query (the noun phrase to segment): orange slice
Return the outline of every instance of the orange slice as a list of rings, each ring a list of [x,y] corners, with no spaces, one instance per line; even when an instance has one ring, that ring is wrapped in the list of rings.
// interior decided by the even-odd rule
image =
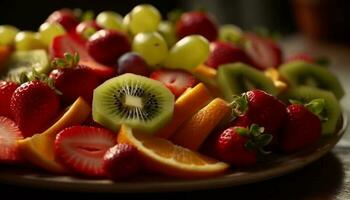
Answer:
[[[166,139],[171,137],[179,126],[187,120],[194,114],[208,103],[212,98],[208,90],[203,83],[198,83],[194,88],[190,89],[183,94],[177,99],[175,103],[173,116],[171,121],[158,131],[155,135],[159,137],[166,138]]]
[[[55,161],[54,152],[54,143],[56,135],[63,129],[70,126],[79,124],[85,121],[88,117],[91,111],[90,105],[81,98],[78,98],[72,105],[63,115],[59,120],[54,123],[51,127],[44,132],[39,134],[36,134],[31,137],[18,141],[19,151],[24,158],[33,164],[49,171],[59,173],[63,173],[67,171],[63,167]]]
[[[9,46],[0,46],[0,72],[3,67],[4,67],[5,63],[10,56],[12,52],[12,48]]]
[[[208,88],[209,89],[213,96],[221,96],[217,81],[217,70],[208,66],[202,64],[192,70],[193,75],[198,79],[204,83]]]
[[[170,140],[179,145],[193,150],[197,150],[213,130],[217,126],[222,122],[227,120],[224,118],[230,117],[231,113],[231,108],[227,102],[219,98],[216,98],[210,102],[210,103],[200,110],[195,114],[180,127]]]
[[[271,79],[278,90],[280,92],[282,92],[286,90],[288,86],[281,76],[277,69],[273,68],[268,68],[265,72],[264,71],[265,75]]]
[[[165,139],[160,138],[147,134],[133,132],[129,127],[123,125],[121,128],[117,139],[119,143],[127,143],[137,148],[140,153],[146,167],[150,170],[171,176],[185,178],[203,178],[223,174],[229,167],[229,165],[223,162],[218,161],[185,148],[176,145]]]

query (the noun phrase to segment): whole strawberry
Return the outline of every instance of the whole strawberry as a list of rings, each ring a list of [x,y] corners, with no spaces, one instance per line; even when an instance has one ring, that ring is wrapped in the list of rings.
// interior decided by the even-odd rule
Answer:
[[[69,104],[75,101],[78,97],[82,97],[88,102],[92,102],[93,90],[98,86],[100,82],[98,76],[89,68],[83,65],[78,64],[79,59],[78,55],[73,56],[69,54],[65,54],[65,59],[57,59],[53,61],[53,66],[57,68],[50,73],[49,77],[55,81],[55,87],[62,93],[61,97],[66,104]]]
[[[219,134],[214,143],[214,147],[213,147],[216,158],[231,164],[236,167],[246,167],[253,166],[257,161],[257,156],[259,152],[264,152],[263,147],[269,144],[273,137],[269,134],[263,134],[264,130],[256,124],[252,124],[250,128],[238,127],[240,126],[231,127],[225,130],[220,134]]]
[[[12,116],[10,106],[11,99],[13,92],[17,89],[18,85],[19,84],[10,81],[6,81],[0,80],[0,116],[4,116],[7,117],[12,118]]]
[[[14,92],[11,98],[10,108],[14,120],[19,127],[22,132],[24,137],[29,137],[37,133],[43,132],[57,116],[60,106],[59,98],[56,93],[55,90],[50,87],[51,83],[45,83],[44,81],[34,78],[35,79],[24,83],[17,88]],[[35,77],[37,75],[32,75]]]
[[[261,90],[256,89],[247,92],[242,95],[235,100],[233,104],[238,113],[240,119],[243,115],[250,123],[254,123],[265,128],[266,133],[272,134],[274,138],[270,145],[274,145],[278,144],[279,134],[287,118],[286,105],[275,97]]]
[[[176,26],[176,33],[178,38],[182,38],[186,36],[191,35],[198,34],[203,36],[210,41],[217,39],[218,35],[218,30],[217,26],[213,21],[208,15],[207,13],[198,11],[195,11],[191,12],[187,12],[181,15],[180,19],[177,21]]]
[[[288,117],[281,136],[281,148],[284,152],[289,153],[295,152],[299,150],[303,149],[311,145],[317,141],[320,137],[322,132],[322,124],[320,119],[317,114],[321,113],[324,106],[324,99],[316,99],[305,105],[299,104],[292,104],[287,107],[287,111]]]
[[[218,68],[219,66],[224,64],[237,62],[241,62],[249,64],[250,62],[249,58],[248,57],[243,50],[229,43],[220,41],[210,42],[210,53],[208,58],[206,62],[207,65],[214,68]]]
[[[116,180],[116,181],[126,179],[135,176],[141,169],[141,162],[139,157],[139,153],[136,148],[127,144],[118,144],[108,150],[104,156],[103,161],[103,167],[107,174],[111,179]]]

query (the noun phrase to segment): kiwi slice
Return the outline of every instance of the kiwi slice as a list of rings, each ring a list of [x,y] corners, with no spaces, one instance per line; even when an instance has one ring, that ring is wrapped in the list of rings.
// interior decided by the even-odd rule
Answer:
[[[218,83],[222,93],[224,94],[224,98],[228,101],[232,101],[234,95],[238,95],[252,89],[260,89],[265,91],[273,95],[277,95],[278,91],[271,79],[267,77],[264,73],[248,65],[241,63],[231,64],[221,65],[218,70],[218,76],[217,74]]]
[[[296,61],[282,65],[279,69],[280,74],[286,79],[291,87],[296,87],[302,85],[310,86],[326,90],[333,92],[337,99],[341,99],[344,95],[344,90],[340,82],[336,76],[328,69],[324,67],[309,63],[301,61]]]
[[[3,78],[19,77],[20,73],[26,72],[30,74],[34,68],[37,72],[42,73],[48,73],[50,69],[48,55],[45,50],[32,50],[28,51],[17,51],[12,54],[8,60],[5,65],[5,77]]]
[[[304,103],[309,102],[314,99],[316,99],[321,98],[325,100],[325,106],[324,111],[322,114],[322,116],[327,119],[322,121],[322,133],[325,135],[329,135],[334,134],[338,122],[341,115],[341,107],[337,99],[333,93],[329,91],[324,90],[308,86],[300,86],[300,87],[289,89],[281,98],[287,101],[291,99],[293,100],[297,100]]]
[[[94,90],[93,103],[93,119],[100,124],[112,130],[116,131],[120,128],[121,124],[125,124],[140,131],[148,133],[154,133],[172,118],[174,103],[174,96],[161,82],[138,75],[128,73],[108,80]]]

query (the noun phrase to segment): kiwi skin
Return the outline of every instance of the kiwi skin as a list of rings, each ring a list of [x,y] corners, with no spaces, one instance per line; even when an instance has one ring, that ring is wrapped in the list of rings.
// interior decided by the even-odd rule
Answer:
[[[289,100],[297,100],[303,102],[309,102],[314,99],[321,98],[325,100],[325,104],[326,104],[324,109],[325,115],[327,118],[327,120],[322,122],[322,134],[325,135],[330,135],[334,134],[338,124],[341,114],[341,107],[338,100],[332,92],[312,87],[308,86],[300,86],[296,88],[292,88],[281,95],[280,98],[281,99],[287,103],[288,103]]]
[[[232,101],[234,95],[239,95],[249,90],[254,89],[259,89],[263,90],[272,95],[277,96],[278,91],[271,79],[267,77],[264,73],[248,65],[241,63],[236,63],[232,64],[228,64],[222,65],[218,68],[218,73],[217,78],[219,86],[224,97],[228,101]],[[247,86],[251,84],[251,87]]]
[[[92,113],[94,121],[116,132],[117,132],[122,124],[125,124],[141,132],[152,134],[154,133],[165,124],[170,121],[173,114],[174,104],[174,96],[161,82],[137,75],[128,73],[108,80],[94,90]],[[145,105],[153,98],[157,98],[157,107],[154,107],[153,117],[140,119],[139,117],[130,117],[130,115],[125,116],[121,110],[117,110],[118,106],[123,106],[123,108],[128,108],[124,105],[120,104],[123,97],[118,95],[124,94],[125,99],[125,91],[131,91],[129,85],[134,87],[140,88],[145,91],[144,95],[155,95],[146,100]],[[140,98],[149,98],[144,96],[143,96]]]
[[[315,87],[320,89],[327,90],[333,92],[337,99],[341,99],[345,93],[343,88],[340,82],[336,76],[328,69],[324,67],[302,61],[296,61],[284,64],[280,66],[279,71],[283,78],[285,78],[291,87],[297,87],[303,85]]]

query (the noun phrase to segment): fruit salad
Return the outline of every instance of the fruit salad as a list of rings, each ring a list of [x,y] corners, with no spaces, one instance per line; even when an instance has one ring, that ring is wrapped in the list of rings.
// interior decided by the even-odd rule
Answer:
[[[115,181],[121,181],[147,174],[152,174],[191,179],[217,176],[240,169],[248,169],[258,165],[272,154],[286,155],[307,149],[321,139],[332,136],[337,130],[337,125],[341,119],[341,108],[339,102],[344,95],[343,87],[330,69],[319,64],[315,58],[304,52],[285,58],[278,42],[271,37],[254,32],[244,31],[232,24],[219,26],[211,14],[201,11],[188,11],[166,20],[153,5],[144,4],[136,6],[125,17],[113,11],[104,11],[95,16],[89,12],[78,15],[70,9],[61,9],[52,13],[37,31],[21,31],[10,25],[0,25],[0,165],[33,167],[53,174],[79,176],[90,178],[109,178]]]

